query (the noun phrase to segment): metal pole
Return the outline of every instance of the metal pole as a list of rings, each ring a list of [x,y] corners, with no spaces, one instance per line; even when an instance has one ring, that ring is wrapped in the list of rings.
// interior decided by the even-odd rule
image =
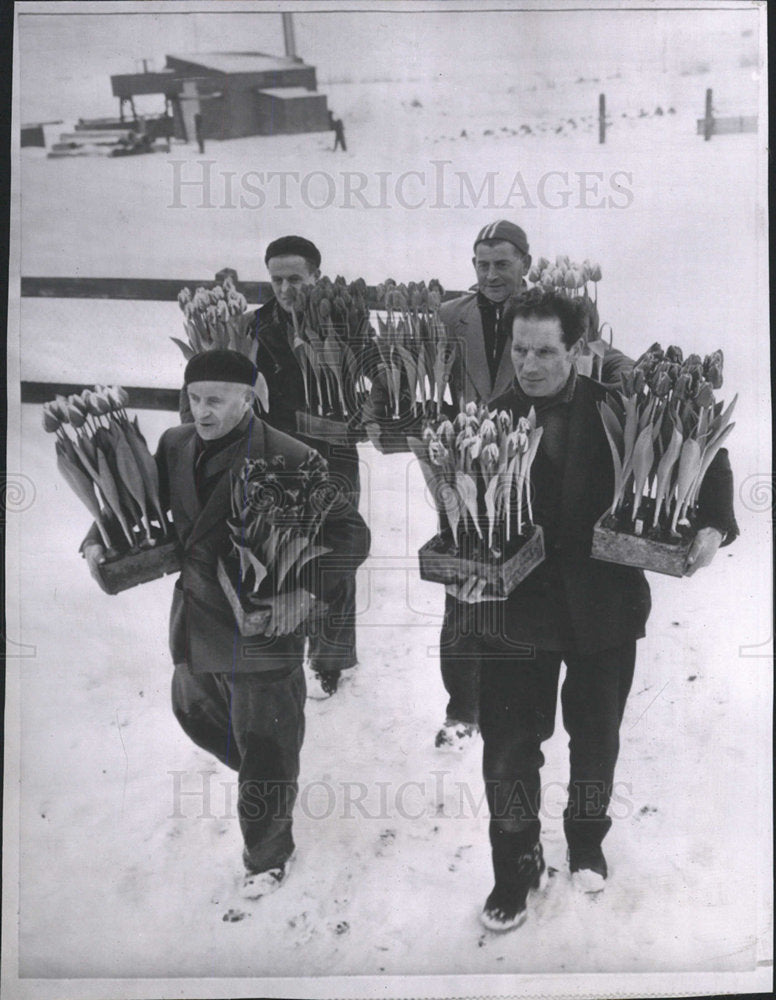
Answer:
[[[713,129],[714,123],[712,107],[712,89],[710,88],[706,90],[705,112],[704,133],[705,141],[709,141],[713,133]]]
[[[599,144],[605,143],[606,125],[605,95],[600,93],[599,98]]]
[[[295,42],[292,13],[282,13],[282,18],[285,52],[287,57],[296,59],[297,55]]]

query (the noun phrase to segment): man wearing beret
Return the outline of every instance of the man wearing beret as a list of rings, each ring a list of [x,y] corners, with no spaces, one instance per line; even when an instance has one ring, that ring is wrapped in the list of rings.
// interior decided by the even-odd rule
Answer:
[[[440,317],[458,347],[451,375],[451,394],[454,402],[484,401],[489,404],[508,389],[514,377],[514,370],[508,346],[509,336],[502,319],[511,298],[526,288],[524,278],[531,266],[528,239],[523,229],[508,220],[499,220],[483,227],[476,236],[472,261],[477,279],[476,289],[441,305]],[[461,749],[471,742],[478,729],[478,678],[476,649],[466,624],[467,610],[448,594],[440,640],[441,677],[449,697],[444,724],[436,735],[436,745],[441,749]],[[618,351],[610,348],[603,358],[602,382],[619,385],[620,373],[629,371],[634,362]]]
[[[332,444],[298,434],[296,427],[296,412],[306,410],[304,385],[301,368],[293,349],[294,331],[292,314],[296,306],[296,293],[300,287],[314,285],[320,275],[321,254],[315,244],[303,237],[291,235],[277,238],[266,247],[265,260],[275,297],[260,307],[249,321],[251,330],[259,343],[257,366],[267,382],[269,397],[269,411],[265,419],[274,427],[300,439],[321,453],[328,463],[331,476],[339,482],[357,510],[360,497],[360,484],[358,454],[355,445]],[[331,602],[329,615],[320,623],[316,632],[309,640],[309,660],[311,671],[308,695],[322,699],[336,693],[341,672],[357,664],[355,621],[356,583],[354,574],[344,574],[339,592]]]
[[[590,557],[594,522],[610,507],[614,481],[613,461],[596,404],[607,397],[603,385],[576,373],[575,363],[584,342],[586,316],[581,301],[536,288],[513,301],[505,316],[516,378],[506,393],[493,401],[494,407],[524,418],[533,407],[542,434],[530,475],[534,518],[544,531],[545,559],[502,601],[483,598],[486,581],[475,577],[447,589],[463,606],[472,609],[472,640],[478,655],[480,677],[479,708],[483,744],[483,772],[490,815],[489,829],[495,884],[482,913],[482,921],[490,930],[505,931],[518,927],[526,917],[530,892],[538,888],[545,867],[540,836],[541,743],[553,734],[561,662],[567,666],[561,694],[563,724],[569,735],[570,774],[563,820],[572,883],[586,894],[603,891],[609,873],[601,845],[612,823],[607,814],[619,748],[619,729],[634,674],[637,640],[643,636],[650,609],[650,591],[642,571]],[[699,494],[697,535],[688,555],[687,575],[711,563],[719,546],[730,542],[739,534],[733,511],[732,473],[725,449],[720,450],[710,465]]]
[[[170,645],[174,666],[172,697],[174,713],[192,741],[238,772],[238,813],[244,841],[243,859],[245,870],[242,891],[247,898],[258,898],[277,889],[286,877],[293,850],[292,821],[304,728],[305,679],[302,666],[305,639],[296,632],[309,613],[311,594],[326,600],[337,593],[343,571],[353,573],[369,552],[369,531],[350,502],[335,504],[321,527],[320,543],[331,551],[314,561],[304,589],[295,592],[281,608],[268,636],[241,637],[232,611],[217,579],[217,559],[228,550],[232,476],[242,469],[246,459],[283,457],[286,469],[294,470],[312,455],[311,449],[258,419],[253,412],[254,365],[234,350],[212,350],[190,359],[184,377],[193,420],[166,431],[160,439],[156,457],[163,501],[169,506],[182,553],[180,578],[176,581],[170,617]],[[105,553],[94,528],[82,546],[94,577]]]

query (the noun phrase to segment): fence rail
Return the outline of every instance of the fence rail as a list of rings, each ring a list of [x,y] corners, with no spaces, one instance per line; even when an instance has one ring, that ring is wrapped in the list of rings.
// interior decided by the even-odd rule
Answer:
[[[179,291],[185,286],[193,289],[200,286],[209,287],[216,283],[211,279],[202,280],[129,278],[47,277],[30,276],[21,278],[21,297],[28,298],[95,299],[176,302]],[[130,407],[134,409],[164,410],[178,412],[180,388],[162,388],[125,386],[130,398]],[[21,403],[40,404],[52,400],[58,395],[68,395],[80,392],[84,384],[59,383],[36,381],[20,381]],[[238,281],[237,286],[251,303],[267,302],[272,295],[271,283]],[[379,308],[376,286],[369,286],[367,290],[367,303],[371,309]],[[447,291],[442,298],[448,300],[464,294],[460,291]]]
[[[209,287],[215,284],[214,279],[163,279],[107,277],[102,278],[70,277],[31,277],[21,277],[21,296],[26,298],[99,299],[176,302],[179,291],[186,286],[192,289],[200,286]],[[236,285],[251,303],[264,303],[273,295],[270,282],[238,281]],[[379,308],[376,286],[367,286],[367,303],[371,310]],[[446,291],[442,297],[446,301],[464,294],[460,291]]]

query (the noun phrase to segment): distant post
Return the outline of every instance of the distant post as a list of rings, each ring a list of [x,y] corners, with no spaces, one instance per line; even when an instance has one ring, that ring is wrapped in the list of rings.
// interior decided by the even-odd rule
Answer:
[[[710,88],[706,90],[704,129],[704,138],[706,142],[712,137],[714,122],[712,108],[712,89]]]
[[[606,121],[605,117],[606,113],[605,106],[605,95],[600,93],[599,98],[599,144],[605,144],[606,125]]]

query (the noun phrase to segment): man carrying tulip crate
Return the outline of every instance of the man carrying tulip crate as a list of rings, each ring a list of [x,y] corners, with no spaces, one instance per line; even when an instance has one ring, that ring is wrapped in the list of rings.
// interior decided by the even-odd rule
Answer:
[[[195,743],[238,772],[238,813],[244,841],[244,897],[256,899],[277,889],[285,879],[293,850],[292,821],[304,728],[305,680],[303,670],[304,636],[300,633],[314,596],[326,600],[338,592],[343,573],[354,573],[369,551],[369,530],[351,504],[342,496],[332,505],[330,496],[317,540],[316,557],[306,563],[302,586],[287,590],[285,600],[275,601],[275,613],[266,634],[244,637],[237,630],[235,615],[219,582],[218,565],[233,543],[235,514],[235,485],[245,481],[245,470],[263,462],[303,479],[301,471],[325,465],[309,447],[262,422],[253,413],[255,367],[243,354],[218,348],[194,356],[187,365],[184,380],[194,421],[167,430],[160,440],[156,456],[162,505],[171,511],[173,525],[182,549],[180,578],[176,581],[170,618],[170,647],[175,668],[172,683],[173,710],[182,727]],[[95,579],[106,553],[95,525],[82,548]],[[262,512],[283,485],[282,476],[274,473],[265,490],[245,495],[244,504],[256,503]],[[304,534],[302,522],[285,526],[296,540]],[[242,519],[245,533],[250,520]]]
[[[525,278],[536,281],[540,275],[532,273],[528,239],[523,229],[508,220],[499,220],[482,227],[474,242],[472,262],[476,277],[476,287],[462,296],[444,303],[440,310],[440,318],[457,347],[451,375],[451,394],[456,409],[459,402],[485,402],[492,407],[494,400],[508,389],[515,375],[508,345],[510,334],[504,321],[510,299],[527,288]],[[461,609],[457,601],[448,594],[440,642],[441,674],[449,698],[445,723],[436,735],[436,745],[441,749],[460,749],[471,741],[478,724],[478,683],[476,651],[460,625]],[[618,385],[621,373],[629,371],[634,362],[617,349],[605,348],[600,364],[600,377],[603,384]]]
[[[294,348],[295,334],[294,313],[299,307],[299,289],[313,287],[320,276],[321,254],[315,244],[303,237],[291,235],[277,238],[266,247],[265,260],[275,296],[260,307],[249,320],[248,331],[258,342],[257,366],[267,383],[269,394],[269,410],[265,418],[272,426],[299,439],[321,453],[326,460],[331,474],[346,490],[354,507],[358,508],[360,493],[359,461],[355,444],[329,442],[297,433],[296,413],[307,409],[303,370]],[[309,696],[320,698],[331,697],[337,690],[341,673],[357,664],[355,619],[356,607],[356,584],[354,574],[343,574],[338,595],[331,602],[328,616],[321,622],[317,634],[310,638],[308,651],[310,671]]]
[[[490,814],[490,837],[495,884],[482,912],[482,921],[490,930],[507,931],[524,922],[529,892],[539,887],[544,868],[539,817],[541,745],[553,732],[560,665],[565,662],[566,673],[561,692],[563,723],[570,737],[570,776],[564,824],[572,882],[585,892],[602,891],[608,872],[601,844],[612,822],[607,815],[619,745],[619,729],[633,677],[637,639],[643,637],[650,608],[650,591],[642,570],[590,558],[594,524],[611,503],[614,478],[613,461],[597,405],[608,393],[602,385],[576,373],[575,362],[582,347],[586,318],[582,304],[555,291],[534,289],[515,300],[505,314],[516,378],[508,392],[492,401],[492,408],[523,418],[533,407],[542,436],[530,473],[534,521],[544,529],[546,559],[502,601],[483,598],[486,581],[475,576],[446,590],[467,611],[460,621],[480,663],[480,723],[484,744],[483,771]],[[728,544],[738,533],[732,507],[732,477],[726,451],[721,448],[710,465],[698,505],[697,534],[688,555],[687,574],[709,564],[720,544]]]

